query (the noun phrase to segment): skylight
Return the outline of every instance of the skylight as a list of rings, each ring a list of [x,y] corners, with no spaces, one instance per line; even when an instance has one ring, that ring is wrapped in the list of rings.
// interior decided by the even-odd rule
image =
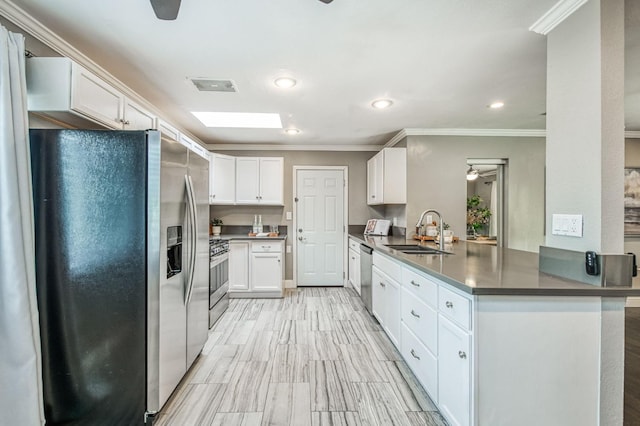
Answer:
[[[191,112],[197,118],[207,127],[240,128],[270,128],[281,129],[282,125],[279,113],[248,113],[226,112]]]

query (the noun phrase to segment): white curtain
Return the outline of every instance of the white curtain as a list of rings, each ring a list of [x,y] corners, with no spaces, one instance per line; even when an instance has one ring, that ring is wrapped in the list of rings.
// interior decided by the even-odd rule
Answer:
[[[44,424],[39,327],[35,283],[34,234],[26,94],[24,39],[22,35],[8,32],[4,27],[0,27],[0,255],[2,266],[0,270],[0,426],[16,425],[27,426]]]

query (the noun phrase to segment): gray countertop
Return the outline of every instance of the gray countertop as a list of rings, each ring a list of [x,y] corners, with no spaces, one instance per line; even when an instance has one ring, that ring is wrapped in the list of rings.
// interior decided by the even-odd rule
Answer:
[[[534,253],[462,241],[447,245],[444,249],[452,254],[436,255],[419,254],[421,255],[405,254],[389,248],[384,244],[417,244],[416,240],[407,240],[403,237],[393,237],[365,236],[361,234],[350,234],[350,237],[368,245],[377,251],[433,276],[465,292],[476,295],[533,295],[556,296],[602,296],[615,297],[640,296],[640,287],[600,287],[558,277],[540,272],[538,268],[538,254]],[[425,246],[438,247],[432,243],[420,243]]]

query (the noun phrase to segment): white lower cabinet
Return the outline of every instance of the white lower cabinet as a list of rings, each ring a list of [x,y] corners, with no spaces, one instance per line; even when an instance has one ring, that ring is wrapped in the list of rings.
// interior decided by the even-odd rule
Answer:
[[[283,240],[275,241],[231,241],[229,255],[229,297],[282,297],[284,269],[283,252],[284,244]]]
[[[249,291],[249,260],[250,246],[248,241],[231,241],[229,245],[229,291]]]
[[[374,315],[378,320],[390,339],[397,348],[400,348],[401,331],[400,330],[401,319],[400,312],[400,284],[381,271],[375,265],[372,269],[372,310]]]
[[[438,404],[438,361],[435,355],[429,350],[425,346],[411,330],[403,322],[402,327],[402,340],[401,353],[406,362],[429,395],[434,403]]]
[[[350,284],[351,284],[359,295],[361,291],[360,280],[360,255],[359,251],[354,250],[350,248],[348,251],[349,260],[348,258],[348,279]]]
[[[467,426],[471,424],[471,338],[470,334],[454,324],[442,315],[439,315],[438,334],[438,377],[442,378],[438,382],[438,406],[451,425]]]

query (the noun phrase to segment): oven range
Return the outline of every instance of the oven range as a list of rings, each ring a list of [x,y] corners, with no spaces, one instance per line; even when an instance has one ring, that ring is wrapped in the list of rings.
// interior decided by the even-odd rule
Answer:
[[[215,323],[226,310],[229,304],[228,296],[229,270],[229,244],[228,240],[210,238],[210,262],[209,285],[209,327],[212,327]]]

